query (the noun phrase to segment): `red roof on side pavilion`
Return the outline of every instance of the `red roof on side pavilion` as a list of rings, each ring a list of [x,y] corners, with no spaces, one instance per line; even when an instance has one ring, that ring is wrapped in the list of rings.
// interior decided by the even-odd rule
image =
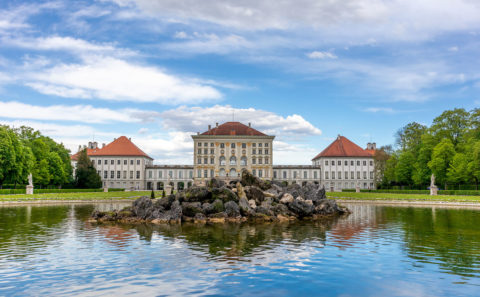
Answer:
[[[345,137],[339,135],[335,141],[330,144],[330,145],[314,158],[311,160],[315,160],[321,157],[371,157],[374,155],[368,151],[363,149]]]
[[[226,122],[203,133],[200,135],[229,135],[252,136],[267,136],[267,135],[249,126],[243,124],[239,122]]]
[[[145,157],[153,159],[135,145],[130,139],[124,136],[121,136],[102,148],[94,149],[89,156],[141,156]]]
[[[70,156],[71,160],[74,161],[78,161],[78,156],[79,158],[80,151],[76,153],[75,154]],[[87,148],[87,156],[90,156],[91,154],[94,150],[94,149]]]

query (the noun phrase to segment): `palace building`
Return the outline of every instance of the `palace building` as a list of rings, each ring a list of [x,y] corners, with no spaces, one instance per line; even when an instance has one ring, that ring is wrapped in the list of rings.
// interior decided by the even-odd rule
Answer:
[[[96,142],[89,142],[87,146],[79,147],[79,151],[85,149],[102,179],[105,188],[124,188],[130,190],[162,190],[167,183],[177,190],[195,185],[203,185],[212,177],[228,180],[237,179],[243,169],[249,170],[254,176],[267,180],[276,180],[286,184],[298,184],[315,183],[325,187],[329,191],[340,191],[344,189],[353,189],[357,187],[364,189],[374,189],[374,154],[376,150],[376,143],[368,143],[366,149],[362,148],[343,136],[339,136],[325,149],[312,159],[312,165],[273,165],[274,136],[264,134],[248,125],[238,122],[227,122],[220,125],[217,123],[213,128],[209,125],[207,131],[192,136],[193,142],[193,165],[153,165],[153,159],[134,144],[129,137],[122,136],[107,145],[103,144],[101,149]],[[78,153],[71,156],[72,166],[76,168]]]

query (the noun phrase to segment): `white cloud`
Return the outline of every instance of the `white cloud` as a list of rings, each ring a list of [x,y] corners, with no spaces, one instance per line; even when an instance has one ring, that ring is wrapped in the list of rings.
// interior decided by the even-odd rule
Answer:
[[[174,35],[174,38],[180,39],[184,39],[188,38],[188,36],[185,32],[181,31],[180,32],[176,32]]]
[[[364,109],[364,111],[374,113],[393,113],[395,112],[393,108],[387,107],[371,107]]]
[[[137,133],[140,134],[146,134],[149,130],[150,129],[146,128],[142,127],[144,128],[140,128]]]
[[[336,59],[337,57],[336,55],[329,52],[314,51],[309,53],[308,52],[307,56],[312,59],[327,59],[325,58],[332,59]]]
[[[223,1],[207,0],[203,1],[187,0],[164,1],[160,0],[111,0],[121,5],[137,6],[146,15],[188,24],[194,21],[206,22],[242,30],[286,30],[310,28],[323,32],[322,36],[360,37],[364,40],[371,39],[424,39],[436,34],[458,30],[477,28],[480,24],[480,6],[478,2],[466,0],[425,0],[420,3],[415,0],[394,0],[390,1],[374,0],[353,0],[331,1],[304,0],[300,1],[282,1],[268,0],[264,1],[242,0],[229,0]]]
[[[139,65],[120,59],[102,56],[86,58],[82,64],[62,64],[49,68],[30,72],[26,75],[27,85],[42,93],[64,97],[85,98],[93,98],[116,101],[155,102],[169,105],[199,103],[207,101],[213,101],[221,99],[222,95],[218,90],[210,86],[194,82],[189,79],[176,76],[156,67]]]
[[[279,136],[297,136],[299,137],[317,135],[321,135],[321,130],[316,127],[301,116],[296,114],[289,115],[285,117],[272,112],[253,108],[248,108],[244,109],[238,108],[234,108],[228,105],[224,106],[218,105],[210,107],[189,107],[183,106],[160,113],[163,120],[163,126],[168,129],[172,129],[178,131],[183,131],[202,132],[208,129],[208,125],[214,126],[216,122],[221,123],[228,121],[232,121],[232,116],[237,121],[244,123],[251,123],[252,127],[264,133]]]
[[[451,46],[453,47],[448,48],[448,51],[452,52],[456,52],[460,49],[456,46]]]
[[[62,105],[40,106],[27,104],[14,101],[6,102],[0,101],[0,117],[6,118],[38,120],[61,121],[70,121],[88,123],[96,123],[125,122],[130,123],[150,121],[158,115],[158,113],[149,111],[143,111],[135,109],[130,109],[114,110],[107,108],[98,108],[88,105],[74,105],[70,106]]]
[[[160,46],[163,50],[167,50],[176,53],[182,52],[183,53],[208,54],[209,53],[224,54],[244,49],[250,49],[258,47],[259,45],[249,41],[242,36],[235,34],[220,35],[214,34],[200,34],[196,32],[190,37],[186,35],[181,34],[177,32],[175,36],[178,39],[187,39],[185,41],[166,43]],[[178,34],[185,37],[176,36]]]

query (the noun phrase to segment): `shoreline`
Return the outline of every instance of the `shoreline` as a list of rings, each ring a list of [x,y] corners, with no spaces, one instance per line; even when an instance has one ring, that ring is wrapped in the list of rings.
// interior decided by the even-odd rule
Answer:
[[[128,202],[132,202],[137,198],[133,199],[126,198],[128,199],[107,199],[77,200],[52,200],[18,201],[0,201],[0,207],[5,206],[13,206],[34,205],[47,205],[70,204],[81,204],[104,203],[115,203]]]
[[[438,207],[466,207],[471,208],[480,209],[480,202],[444,201],[434,200],[430,201],[412,200],[395,200],[377,199],[379,200],[371,199],[361,199],[363,200],[355,199],[343,199],[334,199],[340,204],[344,203],[361,204],[373,204],[377,205],[398,206],[416,206],[420,207],[424,206],[431,207],[431,206]]]

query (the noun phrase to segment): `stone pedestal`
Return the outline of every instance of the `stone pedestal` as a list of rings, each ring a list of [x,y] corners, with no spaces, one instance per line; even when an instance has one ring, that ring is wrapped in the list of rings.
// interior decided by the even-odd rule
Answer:
[[[356,193],[360,193],[360,188],[358,185],[355,190],[356,190]]]
[[[26,194],[29,195],[33,195],[34,193],[34,187],[30,185],[27,185],[26,188]]]
[[[108,192],[108,187],[104,187],[103,190],[104,192]]]
[[[165,192],[166,196],[171,195],[172,193],[172,186],[170,185],[166,185],[165,188]]]
[[[434,186],[430,187],[430,195],[435,196],[437,195],[438,191],[438,187]]]

